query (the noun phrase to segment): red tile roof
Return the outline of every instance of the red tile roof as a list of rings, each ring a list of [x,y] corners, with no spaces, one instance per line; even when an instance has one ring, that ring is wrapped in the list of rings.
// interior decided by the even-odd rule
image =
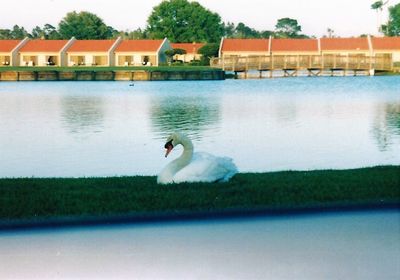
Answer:
[[[171,43],[171,47],[175,49],[183,49],[185,50],[187,54],[197,54],[199,49],[205,45],[204,43]]]
[[[367,37],[363,37],[361,38],[322,38],[320,39],[321,45],[321,49],[322,51],[327,50],[338,50],[336,51],[345,50],[369,50],[368,39]]]
[[[222,52],[231,51],[253,52],[268,52],[269,50],[269,39],[224,39],[222,45],[221,50]]]
[[[117,47],[115,51],[116,52],[138,52],[142,51],[155,52],[159,49],[161,45],[164,40],[123,40]]]
[[[68,48],[67,52],[108,52],[112,46],[116,41],[117,40],[77,40],[72,43],[72,45]]]
[[[11,52],[21,41],[22,40],[0,40],[0,52]]]
[[[376,50],[400,50],[400,37],[373,37],[372,39],[371,37],[373,49]]]
[[[272,39],[271,46],[271,48],[272,52],[277,51],[294,51],[292,52],[298,51],[317,52],[319,51],[318,46],[318,40],[316,39]]]
[[[20,52],[58,52],[67,44],[68,40],[29,40],[20,50]]]

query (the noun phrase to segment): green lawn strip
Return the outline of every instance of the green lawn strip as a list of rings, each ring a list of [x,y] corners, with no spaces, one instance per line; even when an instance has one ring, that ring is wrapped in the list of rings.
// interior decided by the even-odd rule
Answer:
[[[269,208],[277,209],[321,207],[371,204],[400,203],[400,166],[386,166],[348,170],[293,171],[262,173],[238,173],[230,182],[207,184],[202,183],[163,185],[156,185],[156,177],[148,176],[93,178],[32,178],[0,179],[0,222],[71,217],[108,217],[120,215],[150,215],[164,213],[187,213],[212,212],[241,209],[246,210]]]
[[[150,71],[148,72],[161,71],[214,71],[218,69],[207,66],[128,66],[118,67],[114,66],[110,67],[106,66],[81,66],[69,67],[47,66],[37,66],[33,67],[23,66],[10,66],[8,67],[0,67],[0,71],[26,71],[30,72],[37,71],[64,71],[68,72],[79,71],[93,71],[97,72],[106,71]]]

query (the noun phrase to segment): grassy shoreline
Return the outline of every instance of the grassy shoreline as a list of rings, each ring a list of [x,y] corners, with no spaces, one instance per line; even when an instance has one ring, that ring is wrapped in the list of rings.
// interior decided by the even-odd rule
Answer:
[[[80,220],[95,221],[111,219],[125,221],[129,220],[164,219],[207,216],[208,215],[252,213],[281,211],[292,212],[309,209],[326,209],[370,206],[377,207],[388,205],[400,207],[400,166],[380,166],[375,167],[345,170],[287,171],[263,173],[238,173],[229,183],[201,184],[176,184],[164,186],[156,185],[156,178],[152,176],[91,178],[10,178],[0,179],[0,228],[10,224],[18,227],[18,223],[45,223],[50,221],[50,224],[75,223]]]

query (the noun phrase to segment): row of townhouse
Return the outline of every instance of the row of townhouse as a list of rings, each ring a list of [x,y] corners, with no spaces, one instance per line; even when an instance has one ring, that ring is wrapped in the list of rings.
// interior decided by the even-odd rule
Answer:
[[[69,40],[31,40],[27,38],[23,40],[0,40],[0,66],[44,66],[48,65],[65,66],[126,66],[149,65],[157,66],[167,61],[165,50],[176,48],[185,49],[186,55],[176,55],[175,59],[184,62],[201,59],[198,50],[205,44],[197,43],[170,43],[168,39],[160,40],[124,40],[120,38],[113,40],[77,40],[73,38]],[[219,58],[238,56],[303,55],[327,55],[331,54],[353,56],[381,56],[388,57],[395,62],[400,62],[400,37],[365,37],[361,38],[331,38],[309,39],[230,39],[222,38],[219,50]]]
[[[121,40],[120,38],[113,40],[77,40],[73,38],[69,40],[30,40],[27,38],[23,40],[0,40],[0,66],[45,66],[49,65],[62,66],[137,66],[141,65],[156,66],[166,62],[165,50],[176,48],[184,49],[186,54],[176,56],[175,59],[184,62],[189,62],[193,60],[200,60],[198,49],[204,45],[200,43],[177,43],[171,44],[167,39],[161,40]]]
[[[259,56],[282,55],[330,55],[353,56],[373,56],[377,57],[381,56],[390,58],[395,62],[400,62],[400,37],[372,37],[371,36],[358,38],[331,38],[309,39],[277,39],[273,38],[265,39],[230,39],[222,38],[219,50],[219,57],[223,59],[234,56]]]
[[[69,40],[30,40],[27,38],[23,40],[0,40],[0,66],[45,66],[49,65],[62,66],[123,66],[152,65],[157,66],[161,63],[166,62],[165,50],[171,49],[171,45],[167,39],[161,40],[121,40],[121,38],[113,40],[77,40],[73,38]]]

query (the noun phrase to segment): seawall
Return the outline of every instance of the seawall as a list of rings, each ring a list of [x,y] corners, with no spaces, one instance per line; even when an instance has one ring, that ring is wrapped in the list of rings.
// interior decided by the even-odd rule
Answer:
[[[83,71],[65,70],[61,71],[51,70],[44,71],[40,70],[26,71],[0,71],[0,81],[168,81],[191,80],[225,80],[225,72],[217,69],[215,70],[207,70],[167,71],[157,70],[153,71],[137,70],[126,70],[104,71]]]

